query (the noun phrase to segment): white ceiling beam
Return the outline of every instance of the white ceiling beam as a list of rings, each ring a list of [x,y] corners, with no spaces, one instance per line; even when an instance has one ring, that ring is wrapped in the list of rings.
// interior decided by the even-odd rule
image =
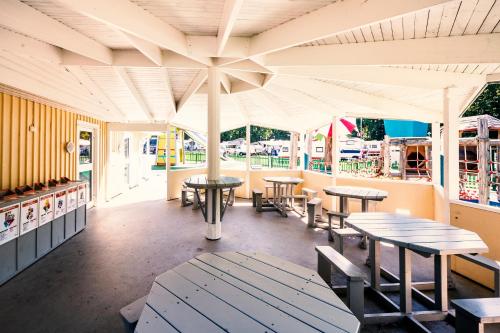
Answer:
[[[288,77],[282,78],[278,77],[273,80],[273,84],[292,89],[298,89],[313,96],[324,96],[321,98],[337,100],[341,102],[373,109],[383,110],[387,116],[401,114],[405,113],[416,120],[429,119],[441,119],[442,116],[440,111],[416,106],[409,104],[363,92],[316,80],[310,79],[294,78]]]
[[[188,51],[201,57],[233,58],[233,61],[238,61],[249,56],[248,55],[250,41],[250,37],[229,37],[226,42],[224,49],[219,56],[217,52],[218,46],[218,41],[216,36],[206,36],[190,35],[186,37],[188,45]]]
[[[4,66],[14,70],[20,75],[27,76],[33,79],[39,80],[54,88],[58,89],[67,96],[72,96],[74,100],[69,100],[69,104],[78,102],[78,100],[88,104],[94,104],[93,109],[99,109],[103,107],[96,102],[95,99],[86,88],[76,83],[74,76],[63,68],[57,65],[41,62],[35,59],[19,57],[13,54],[7,53],[0,53],[0,66]]]
[[[12,68],[0,64],[0,81],[1,83],[12,87],[47,99],[68,106],[68,109],[73,109],[80,114],[104,120],[112,120],[116,121],[115,117],[111,117],[107,114],[103,114],[93,105],[84,102],[73,96],[67,94],[56,86],[54,86],[44,79],[40,77],[27,75],[25,73],[21,73]]]
[[[156,45],[152,43],[137,37],[126,32],[122,32],[125,37],[129,40],[131,44],[145,56],[154,63],[159,66],[163,66],[163,61],[162,50]]]
[[[225,0],[224,7],[221,20],[219,25],[217,37],[217,56],[221,56],[237,18],[238,13],[243,3],[243,0]]]
[[[172,111],[169,115],[175,116],[177,109],[174,95],[168,71],[166,68],[162,69],[164,73],[163,77],[165,81],[165,86],[169,93],[169,103]],[[170,120],[170,117],[167,117],[167,120]]]
[[[262,87],[265,78],[263,74],[252,72],[248,72],[236,70],[232,70],[223,68],[221,68],[225,73],[230,75],[238,79],[246,82],[254,86],[255,87]]]
[[[222,65],[221,67],[229,69],[230,69],[253,72],[268,73],[272,73],[273,71],[253,61],[248,59],[244,59],[244,60],[237,62],[231,63],[226,65]]]
[[[20,56],[38,59],[52,63],[57,64],[61,63],[62,55],[62,50],[58,47],[49,44],[3,28],[0,28],[0,49],[7,51]]]
[[[198,90],[208,78],[208,72],[206,69],[202,69],[198,74],[193,80],[177,104],[177,113],[179,113],[189,100]]]
[[[231,94],[235,94],[244,92],[252,90],[255,90],[256,88],[255,86],[244,81],[238,80],[240,79],[236,79],[231,82]]]
[[[486,75],[486,81],[489,83],[496,83],[500,82],[500,73],[492,73],[494,74],[490,74]]]
[[[252,36],[249,55],[254,56],[264,54],[298,45],[319,39],[326,38],[338,33],[380,21],[444,3],[450,0],[350,0],[348,1],[337,1],[330,5],[304,15],[261,33],[253,37]]]
[[[225,73],[221,73],[221,83],[223,87],[227,94],[230,94],[231,92],[231,83],[229,78]]]
[[[358,82],[419,88],[428,89],[441,89],[446,87],[467,86],[473,86],[485,81],[485,76],[477,74],[458,73],[430,70],[422,70],[392,67],[364,66],[322,66],[320,67],[280,67],[276,68],[276,74],[283,76],[290,76],[331,80]]]
[[[121,79],[126,86],[139,107],[145,115],[149,121],[154,121],[154,116],[143,97],[135,85],[130,78],[126,70],[126,68],[122,67],[114,67],[115,71]]]
[[[0,21],[3,26],[13,30],[53,45],[85,56],[92,59],[108,64],[112,64],[112,53],[110,49],[103,45],[52,18],[21,2],[16,0],[2,0],[0,3]]]
[[[128,49],[126,50],[113,50],[113,62],[111,65],[115,66],[132,67],[158,67],[158,65],[153,62],[140,51],[133,49]],[[206,66],[198,62],[191,59],[170,51],[162,51],[162,56],[163,62],[162,67],[170,68],[193,69],[199,69],[206,68]],[[76,66],[110,66],[108,65],[71,52],[67,52],[63,49],[61,64],[63,65]]]
[[[78,12],[149,42],[157,45],[165,49],[170,50],[207,65],[211,64],[210,58],[202,58],[194,55],[188,52],[188,46],[185,34],[162,20],[154,16],[139,6],[127,0],[87,0],[83,1],[79,0],[57,0],[57,1]]]
[[[271,54],[265,55],[265,66],[317,66],[340,65],[395,65],[418,64],[457,64],[500,63],[500,34],[479,34],[472,35],[387,41],[364,43],[336,44],[316,46],[296,47]]]
[[[67,66],[66,68],[71,72],[81,85],[87,88],[92,95],[97,99],[99,103],[105,107],[108,112],[114,113],[114,115],[119,117],[122,120],[126,120],[126,116],[111,100],[106,94],[88,75],[81,67],[77,66]]]

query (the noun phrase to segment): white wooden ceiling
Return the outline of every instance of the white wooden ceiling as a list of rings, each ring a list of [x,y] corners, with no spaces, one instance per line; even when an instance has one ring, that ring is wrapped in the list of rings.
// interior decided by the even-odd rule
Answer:
[[[83,113],[114,122],[167,122],[204,132],[207,124],[207,66],[218,66],[223,73],[221,88],[221,127],[225,130],[249,123],[296,131],[312,129],[329,122],[334,115],[341,115],[434,121],[442,121],[443,88],[451,88],[462,109],[487,82],[500,81],[500,0],[212,0],[1,0],[0,9],[0,83],[55,101]]]

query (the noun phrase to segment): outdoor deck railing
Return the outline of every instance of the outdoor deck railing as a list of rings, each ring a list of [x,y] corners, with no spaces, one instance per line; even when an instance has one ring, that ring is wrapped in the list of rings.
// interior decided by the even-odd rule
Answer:
[[[266,168],[277,168],[288,169],[290,166],[290,162],[288,157],[283,157],[264,155],[251,155],[251,166],[258,166]],[[237,155],[233,154],[231,155],[226,155],[229,159],[237,161],[245,162],[246,156]],[[300,158],[297,159],[297,166],[301,165],[300,164]]]

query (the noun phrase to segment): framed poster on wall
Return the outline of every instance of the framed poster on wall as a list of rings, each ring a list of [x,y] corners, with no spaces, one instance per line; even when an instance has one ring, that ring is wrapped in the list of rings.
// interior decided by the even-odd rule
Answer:
[[[0,209],[0,245],[1,245],[9,241],[18,237],[19,233],[19,227],[20,203],[14,204]]]
[[[39,201],[39,226],[41,226],[53,220],[54,216],[54,193],[44,195],[40,196]]]
[[[22,235],[38,227],[38,217],[39,197],[36,198],[32,198],[28,200],[21,202],[20,235]]]
[[[69,212],[74,210],[77,208],[78,192],[78,187],[76,186],[71,188],[70,187],[67,191],[67,192],[66,201],[67,199],[66,208],[66,212]]]
[[[54,215],[54,219],[55,219],[66,214],[66,190],[62,190],[62,191],[55,192],[55,196]]]
[[[80,207],[86,204],[86,183],[84,183],[79,185],[78,186],[78,202],[77,206]]]

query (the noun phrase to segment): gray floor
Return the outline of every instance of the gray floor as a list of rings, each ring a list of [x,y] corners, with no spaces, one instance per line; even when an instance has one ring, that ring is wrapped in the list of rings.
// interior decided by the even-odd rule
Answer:
[[[223,238],[218,241],[209,241],[204,238],[205,225],[202,221],[201,213],[190,208],[180,208],[177,200],[169,202],[148,196],[148,189],[132,191],[114,204],[89,211],[87,229],[76,236],[19,275],[0,287],[0,329],[1,333],[18,332],[121,332],[122,326],[118,312],[123,306],[148,293],[155,276],[201,253],[230,250],[257,250],[287,259],[298,264],[315,269],[316,261],[314,246],[328,244],[325,231],[308,229],[304,220],[294,216],[283,218],[272,212],[256,214],[249,202],[240,200],[236,206],[227,210],[223,225]],[[472,297],[491,296],[491,292],[455,275],[458,290],[451,293],[452,297]],[[414,280],[432,278],[432,261],[415,255],[414,262]],[[362,267],[367,253],[357,247],[356,240],[347,245],[346,256]],[[383,247],[383,264],[397,273],[395,248]],[[405,330],[395,325],[394,327],[369,327],[364,330],[371,332],[400,332]],[[450,327],[443,323],[431,327],[437,331],[450,331]],[[376,305],[368,303],[367,308],[376,310]]]

